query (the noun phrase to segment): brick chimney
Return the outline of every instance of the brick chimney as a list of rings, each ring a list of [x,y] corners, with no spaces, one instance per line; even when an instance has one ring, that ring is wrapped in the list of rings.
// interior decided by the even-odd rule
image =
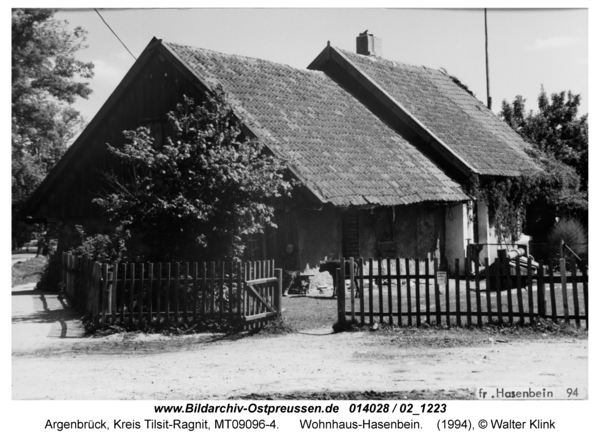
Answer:
[[[358,35],[356,39],[356,50],[357,54],[370,56],[368,55],[382,56],[382,43],[381,39],[376,37],[372,34],[368,34],[368,30]]]

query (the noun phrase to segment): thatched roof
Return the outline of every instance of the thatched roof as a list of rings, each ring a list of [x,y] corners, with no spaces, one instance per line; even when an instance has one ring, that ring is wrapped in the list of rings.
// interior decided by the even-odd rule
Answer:
[[[478,100],[454,82],[450,76],[441,71],[421,66],[414,66],[391,61],[375,56],[365,56],[335,48],[331,48],[340,54],[369,81],[388,95],[415,120],[420,122],[427,130],[439,139],[444,146],[465,162],[481,176],[513,176],[534,171],[538,168],[525,151],[531,147],[510,127]]]
[[[235,109],[249,129],[271,150],[289,159],[300,180],[323,202],[341,206],[356,205],[398,205],[423,202],[455,202],[468,200],[459,185],[448,177],[445,172],[431,161],[414,146],[382,122],[354,97],[322,72],[312,71],[252,58],[224,54],[202,49],[163,42],[166,47],[199,78],[210,87],[221,85]]]

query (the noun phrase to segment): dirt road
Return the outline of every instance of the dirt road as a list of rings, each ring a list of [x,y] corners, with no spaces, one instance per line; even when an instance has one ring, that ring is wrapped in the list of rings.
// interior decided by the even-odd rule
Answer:
[[[173,338],[156,335],[131,337],[113,336],[95,339],[81,338],[81,328],[56,296],[26,290],[22,295],[13,295],[12,399],[220,399],[254,393],[286,392],[448,390],[489,386],[538,387],[577,386],[588,389],[588,340],[582,339],[512,340],[504,344],[481,339],[477,346],[432,348],[427,346],[409,346],[398,336],[364,332],[334,334],[327,328],[280,336],[262,337],[252,336],[233,339],[215,335],[205,335]]]
[[[171,338],[157,335],[124,338],[116,335],[97,339],[83,339],[72,314],[64,311],[54,295],[34,293],[14,296],[12,376],[12,395],[14,399],[219,399],[254,393],[309,391],[352,391],[447,390],[488,386],[538,387],[577,386],[587,389],[588,340],[568,339],[501,343],[483,342],[481,346],[440,348],[403,346],[402,337],[376,335],[368,332],[332,334],[328,328],[274,337],[247,337],[234,340],[212,335]]]

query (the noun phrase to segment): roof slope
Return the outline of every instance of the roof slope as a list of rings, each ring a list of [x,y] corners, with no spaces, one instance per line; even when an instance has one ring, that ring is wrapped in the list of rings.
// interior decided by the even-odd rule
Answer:
[[[448,178],[445,173],[412,145],[389,128],[352,96],[321,72],[305,70],[257,59],[219,53],[207,50],[163,42],[165,46],[210,87],[221,85],[236,110],[253,133],[270,148],[290,160],[294,169],[303,183],[323,201],[343,206],[372,204],[394,205],[433,201],[462,201],[468,199],[457,183]]]
[[[502,176],[513,176],[532,171],[538,168],[526,152],[530,147],[519,135],[478,100],[460,87],[447,75],[440,71],[424,67],[407,65],[372,56],[364,56],[336,48],[373,82],[387,93],[461,158],[483,175]]]

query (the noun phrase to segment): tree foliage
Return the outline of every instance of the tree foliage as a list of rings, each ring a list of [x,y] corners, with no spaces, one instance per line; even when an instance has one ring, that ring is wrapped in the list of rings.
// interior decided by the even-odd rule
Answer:
[[[137,253],[142,253],[144,259],[209,258],[239,257],[244,249],[243,237],[261,232],[266,225],[272,225],[273,209],[268,199],[287,194],[291,186],[284,178],[285,163],[277,157],[264,151],[256,140],[243,138],[240,125],[220,88],[212,94],[206,94],[203,104],[195,106],[193,100],[186,97],[168,117],[172,128],[172,136],[162,145],[156,145],[148,129],[143,127],[124,133],[127,141],[123,146],[109,146],[109,151],[120,160],[126,170],[125,175],[107,175],[108,192],[95,200],[112,221],[130,231]]]
[[[580,95],[575,95],[570,91],[557,93],[553,93],[549,99],[543,87],[538,97],[538,112],[531,111],[527,113],[525,109],[525,99],[518,95],[511,105],[504,99],[500,116],[526,140],[532,144],[538,151],[538,157],[546,157],[557,160],[574,169],[580,179],[580,189],[586,193],[588,189],[588,119],[587,114],[577,118],[581,98]]]
[[[70,140],[80,131],[84,122],[79,113],[70,106],[78,97],[87,98],[92,91],[84,80],[93,77],[93,64],[76,60],[76,53],[84,47],[85,31],[79,27],[70,32],[67,21],[54,20],[55,9],[12,9],[12,176],[13,218],[21,205],[64,153]],[[13,223],[13,239],[15,234],[15,228]]]
[[[575,217],[583,220],[587,214],[588,168],[588,128],[587,115],[577,118],[578,108],[581,101],[579,95],[573,95],[570,91],[552,94],[550,100],[542,87],[538,100],[538,112],[526,111],[525,101],[520,95],[510,104],[504,99],[500,116],[528,142],[534,147],[529,153],[541,167],[542,172],[536,174],[507,179],[511,181],[510,186],[522,188],[526,193],[524,198],[518,200],[519,208],[528,205],[526,222],[522,217],[519,221],[525,223],[527,233],[541,239],[545,238],[555,222],[555,217],[564,218]],[[508,209],[497,211],[510,217],[509,209],[518,209],[516,205],[510,203]],[[506,219],[495,219],[507,226],[511,222]],[[522,216],[516,212],[513,217]]]

